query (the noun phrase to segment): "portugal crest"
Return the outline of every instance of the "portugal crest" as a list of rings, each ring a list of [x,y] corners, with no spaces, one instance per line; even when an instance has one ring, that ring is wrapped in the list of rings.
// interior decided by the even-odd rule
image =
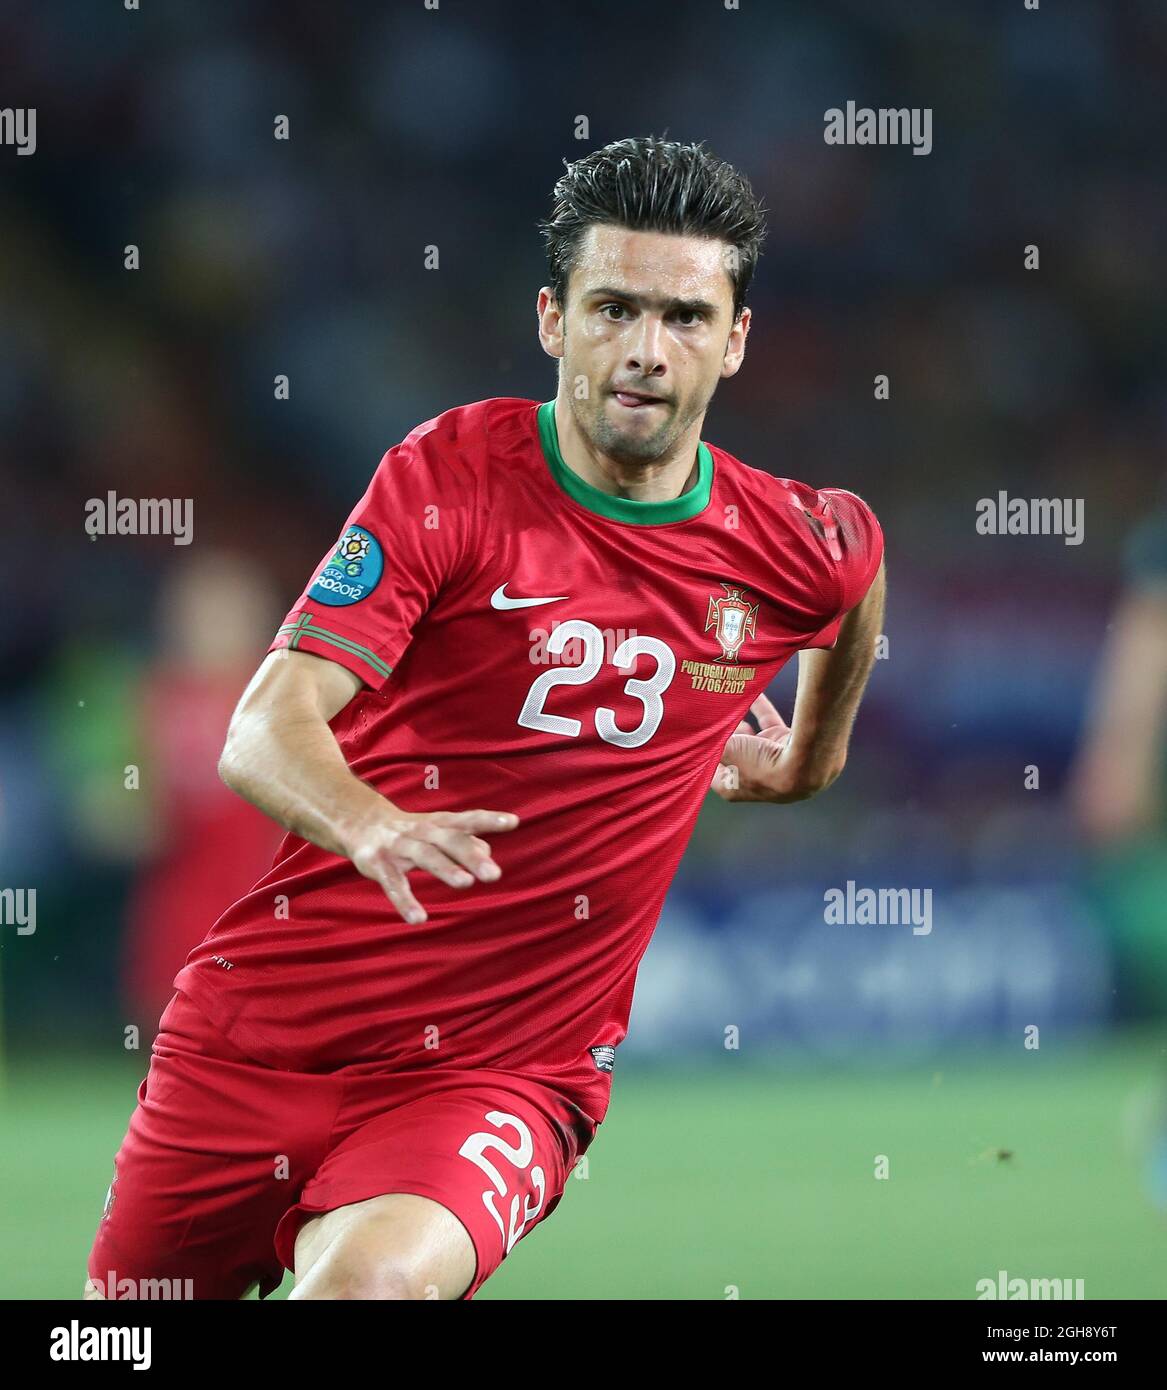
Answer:
[[[747,601],[745,586],[732,585],[722,581],[721,586],[726,592],[724,596],[716,597],[710,594],[708,610],[704,631],[708,632],[712,627],[722,650],[722,657],[718,659],[730,662],[736,661],[738,653],[747,637],[755,637],[759,603]]]

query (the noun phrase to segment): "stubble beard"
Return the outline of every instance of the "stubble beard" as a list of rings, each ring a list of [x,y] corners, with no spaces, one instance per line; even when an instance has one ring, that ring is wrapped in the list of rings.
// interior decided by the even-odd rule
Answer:
[[[613,460],[625,464],[653,464],[664,456],[675,438],[673,404],[665,402],[666,416],[650,434],[639,436],[630,431],[621,430],[608,418],[606,403],[610,396],[605,392],[598,409],[591,419],[590,435],[593,446]]]

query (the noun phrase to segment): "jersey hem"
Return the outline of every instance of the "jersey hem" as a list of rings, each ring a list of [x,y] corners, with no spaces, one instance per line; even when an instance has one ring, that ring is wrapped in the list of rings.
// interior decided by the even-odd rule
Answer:
[[[215,1030],[233,1047],[247,1056],[254,1064],[286,1072],[307,1071],[296,1060],[240,1020],[237,1015],[220,1007],[221,996],[212,988],[207,987],[196,966],[186,965],[175,978],[172,985],[200,1011]],[[424,1069],[438,1081],[448,1080],[452,1073],[460,1073],[469,1078],[503,1078],[536,1085],[551,1092],[578,1109],[597,1130],[605,1118],[610,1100],[606,1097],[598,1115],[593,1111],[591,1099],[586,1099],[572,1088],[557,1083],[554,1078],[516,1067],[468,1063],[458,1066]],[[341,1075],[342,1067],[324,1068],[324,1075]],[[398,1069],[395,1074],[417,1076],[417,1070]],[[359,1066],[361,1061],[355,1061],[348,1066]]]

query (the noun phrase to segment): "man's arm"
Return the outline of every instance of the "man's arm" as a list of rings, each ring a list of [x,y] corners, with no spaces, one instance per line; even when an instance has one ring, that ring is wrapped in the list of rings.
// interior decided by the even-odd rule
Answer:
[[[844,618],[835,647],[829,650],[803,650],[799,655],[799,674],[792,722],[788,726],[764,694],[751,709],[760,722],[757,734],[745,720],[728,741],[711,787],[727,801],[764,801],[784,803],[808,799],[828,787],[844,770],[853,723],[875,659],[875,642],[883,627],[886,587],[885,567],[882,562],[865,596]]]
[[[413,869],[422,868],[453,887],[469,887],[475,880],[494,881],[502,873],[479,834],[503,832],[519,824],[515,814],[485,811],[416,813],[397,807],[352,773],[328,724],[361,689],[361,678],[338,663],[303,652],[283,649],[270,652],[247,687],[233,715],[219,766],[219,775],[228,786],[288,830],[326,850],[350,859],[361,874],[378,882],[403,917],[412,923],[426,918],[405,877]]]
[[[1159,783],[1167,725],[1167,587],[1145,587],[1126,592],[1119,602],[1097,674],[1082,744],[1068,778],[1069,803],[1079,832],[1096,848],[1119,843],[1153,830],[1164,814]]]

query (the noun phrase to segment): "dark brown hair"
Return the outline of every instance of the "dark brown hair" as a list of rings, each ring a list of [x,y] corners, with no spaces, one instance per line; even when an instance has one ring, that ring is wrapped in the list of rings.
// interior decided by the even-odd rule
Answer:
[[[563,308],[576,253],[589,225],[613,224],[632,230],[707,237],[728,243],[736,253],[726,265],[733,284],[733,320],[740,316],[766,233],[765,210],[744,175],[706,149],[703,142],[689,145],[650,136],[621,139],[571,162],[554,187],[551,216],[538,224],[547,248],[550,285],[558,304]]]

